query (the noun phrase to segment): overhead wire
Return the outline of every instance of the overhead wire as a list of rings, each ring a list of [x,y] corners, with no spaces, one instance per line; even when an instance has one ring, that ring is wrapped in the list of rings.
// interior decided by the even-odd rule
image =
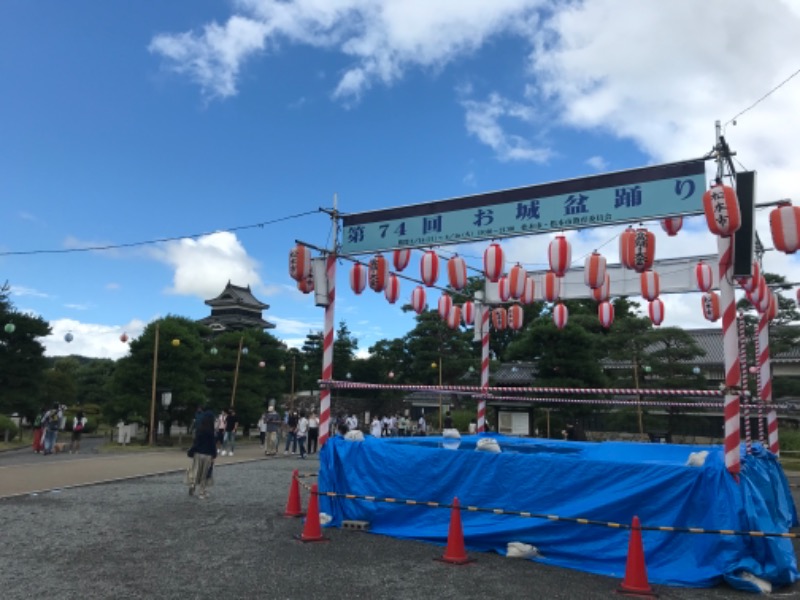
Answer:
[[[735,123],[737,119],[757,106],[777,91],[800,73],[800,69],[798,69],[755,101],[749,106],[732,117],[724,124],[723,129],[727,127],[728,124]]]

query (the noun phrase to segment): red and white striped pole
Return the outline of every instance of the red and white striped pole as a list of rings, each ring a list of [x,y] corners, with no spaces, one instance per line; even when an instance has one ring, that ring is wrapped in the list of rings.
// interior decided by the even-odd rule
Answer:
[[[769,450],[778,457],[780,453],[777,415],[772,402],[772,380],[769,347],[769,317],[764,313],[759,321],[757,341],[759,350],[758,360],[760,379],[759,392],[762,403],[768,405],[767,420],[767,429]]]
[[[328,302],[325,309],[323,346],[322,377],[323,381],[329,381],[333,379],[333,353],[334,331],[335,283],[336,259],[335,253],[331,253],[326,258],[326,274],[328,285]],[[329,436],[331,415],[330,401],[331,391],[329,387],[325,386],[320,390],[320,415],[319,444],[320,448],[325,444]]]
[[[746,454],[752,454],[752,442],[750,416],[750,409],[748,399],[749,384],[747,358],[744,312],[740,311],[737,314],[737,324],[739,351],[739,361],[741,376],[741,385],[742,393],[740,396],[740,400],[742,407],[742,414],[744,421]]]
[[[759,330],[754,338],[754,350],[756,366],[755,370],[757,409],[757,417],[759,441],[763,447],[766,447],[764,419],[764,410],[763,412],[764,403],[761,397],[762,385],[760,362],[761,353],[759,340],[760,330],[760,322],[759,325]]]
[[[733,245],[731,236],[723,237],[719,236],[718,240],[719,260],[719,285],[722,314],[723,345],[725,369],[724,434],[725,467],[737,479],[741,468],[740,459],[740,413],[739,388],[741,377],[738,350],[735,297],[733,283]]]
[[[489,379],[489,315],[490,311],[487,305],[481,304],[481,312],[480,316],[481,328],[481,389],[484,394],[488,393]],[[487,401],[485,396],[478,399],[477,432],[482,434],[485,430],[486,406]]]

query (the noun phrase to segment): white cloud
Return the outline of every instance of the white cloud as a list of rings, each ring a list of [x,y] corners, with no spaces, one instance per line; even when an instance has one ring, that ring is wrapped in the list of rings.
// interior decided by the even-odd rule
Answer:
[[[174,268],[173,285],[167,292],[179,295],[192,295],[204,299],[212,298],[219,294],[229,281],[235,285],[248,286],[262,293],[267,289],[262,284],[258,271],[258,262],[248,255],[245,249],[234,234],[229,232],[218,232],[195,239],[185,239],[160,245],[152,251],[153,256]]]
[[[53,334],[40,339],[45,348],[45,354],[49,356],[64,356],[73,354],[98,358],[108,358],[116,360],[127,354],[128,350],[128,345],[120,340],[120,336],[125,332],[131,338],[139,337],[147,324],[140,320],[135,319],[122,326],[114,326],[86,323],[71,319],[58,319],[49,322]],[[69,333],[72,337],[72,342],[67,342],[65,337]]]
[[[86,304],[72,303],[68,303],[63,305],[65,306],[63,307],[75,310],[88,310],[91,306]]]
[[[52,297],[48,294],[35,289],[23,286],[11,284],[9,290],[11,295],[21,297],[27,297],[50,298]]]
[[[608,162],[601,156],[593,156],[586,160],[586,164],[590,166],[593,169],[600,172],[607,170],[608,166]]]

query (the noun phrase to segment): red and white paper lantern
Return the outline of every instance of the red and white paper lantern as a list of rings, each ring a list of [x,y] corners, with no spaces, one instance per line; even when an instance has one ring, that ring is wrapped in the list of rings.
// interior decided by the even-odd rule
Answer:
[[[491,243],[484,253],[484,272],[487,279],[492,282],[498,282],[503,273],[504,269],[504,260],[503,251],[500,245],[496,243]]]
[[[660,293],[660,278],[657,272],[651,270],[640,273],[640,284],[642,296],[649,301],[656,299]]]
[[[384,292],[385,297],[389,303],[394,304],[397,300],[399,296],[400,292],[400,284],[399,279],[393,272],[388,275],[386,286]]]
[[[446,294],[442,294],[438,301],[438,312],[440,316],[443,320],[446,320],[451,308],[452,308],[453,304],[452,298]]]
[[[302,293],[306,294],[310,293],[314,291],[314,280],[313,276],[310,272],[306,278],[297,282],[297,287]]]
[[[462,257],[455,255],[449,259],[447,264],[448,280],[450,287],[457,290],[463,289],[467,283],[467,270],[465,261]]]
[[[629,226],[620,234],[619,243],[619,252],[620,262],[624,268],[633,269],[633,256],[632,258],[633,241],[632,241],[635,236],[635,230]]]
[[[556,302],[560,296],[561,280],[555,273],[549,271],[544,274],[543,283],[543,297],[548,302]]]
[[[610,274],[606,272],[603,285],[597,288],[591,290],[592,296],[595,301],[600,302],[608,301],[610,297]]]
[[[528,305],[533,303],[535,299],[535,281],[533,277],[527,276],[525,281],[525,285],[523,293],[520,299],[521,303]]]
[[[760,306],[762,306],[769,292],[764,276],[759,275],[757,283],[752,291],[746,292],[746,296],[753,306],[758,310]]]
[[[640,273],[652,268],[654,260],[656,239],[654,234],[645,228],[639,228],[633,231],[633,234],[627,237],[628,247],[626,253],[626,257],[629,262],[625,266],[635,271]]]
[[[563,329],[566,325],[568,321],[568,310],[566,306],[562,303],[557,303],[553,309],[553,321],[558,329]]]
[[[728,237],[738,230],[741,225],[741,217],[739,205],[735,189],[718,183],[705,192],[703,196],[703,206],[708,227],[711,232],[722,237]]]
[[[605,301],[598,304],[598,318],[602,327],[608,329],[612,325],[614,318],[614,307],[612,303],[607,301]]]
[[[411,251],[410,249],[395,249],[393,252],[393,264],[394,270],[398,272],[402,272],[408,265],[410,261]]]
[[[417,314],[421,314],[425,310],[426,304],[426,289],[422,286],[416,286],[412,292],[411,297],[411,303],[412,307]]]
[[[751,292],[756,289],[761,278],[760,266],[758,262],[755,261],[752,263],[751,276],[740,277],[736,279],[745,292]]]
[[[460,327],[461,323],[461,307],[457,305],[453,305],[448,313],[447,317],[447,321],[448,327],[452,329],[456,329]]]
[[[431,287],[435,285],[439,276],[439,257],[434,251],[430,250],[424,253],[421,259],[420,268],[421,279],[426,286]]]
[[[777,296],[770,290],[769,296],[770,298],[770,303],[768,308],[765,314],[768,320],[770,321],[774,320],[777,316],[778,312],[778,303]]]
[[[523,327],[524,312],[522,306],[518,304],[514,304],[508,308],[508,327],[513,330],[519,330]]]
[[[559,277],[563,276],[569,267],[571,262],[571,246],[567,239],[562,235],[558,235],[550,242],[548,254],[550,269]]]
[[[758,312],[763,315],[768,313],[772,305],[773,301],[777,303],[774,293],[771,289],[767,288],[766,293],[761,297],[757,307],[756,307]]]
[[[787,203],[779,206],[770,212],[770,226],[774,247],[780,251],[789,254],[795,253],[800,247],[800,207],[795,207]]]
[[[505,308],[499,307],[492,310],[492,323],[495,330],[501,331],[507,329],[507,312]]]
[[[508,302],[511,296],[510,289],[510,284],[508,276],[503,275],[499,280],[497,289],[499,298],[501,302]]]
[[[607,263],[606,259],[602,255],[595,251],[586,258],[584,269],[584,282],[589,288],[594,289],[602,286],[605,281]]]
[[[465,325],[469,326],[474,324],[475,313],[475,309],[473,301],[465,301],[462,308],[462,317]]]
[[[655,326],[659,326],[663,322],[664,316],[664,305],[662,299],[657,298],[649,302],[648,311],[649,316],[651,321]]]
[[[368,280],[368,284],[371,289],[376,292],[380,292],[383,291],[386,285],[388,276],[388,267],[386,259],[381,254],[377,254],[369,261]]]
[[[704,293],[701,297],[701,304],[704,317],[709,321],[714,322],[718,320],[720,316],[720,300],[718,294],[712,291]]]
[[[680,216],[664,218],[660,222],[662,229],[671,237],[676,235],[682,229],[683,218]]]
[[[511,298],[519,299],[524,295],[526,282],[528,277],[525,268],[518,264],[511,268],[508,276],[509,292]]]
[[[352,267],[350,273],[350,286],[352,291],[357,295],[361,294],[364,290],[366,288],[368,276],[368,270],[366,266],[360,262],[356,262]]]
[[[310,251],[306,246],[298,244],[290,251],[289,258],[289,273],[292,278],[299,282],[307,278],[311,272],[311,256]]]
[[[713,286],[713,271],[710,265],[702,261],[699,261],[695,268],[695,275],[698,289],[703,292],[707,292],[711,290]]]

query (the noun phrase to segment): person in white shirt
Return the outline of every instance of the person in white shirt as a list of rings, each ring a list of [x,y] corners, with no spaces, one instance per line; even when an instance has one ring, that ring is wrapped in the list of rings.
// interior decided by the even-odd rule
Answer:
[[[418,434],[421,435],[426,435],[427,428],[427,424],[424,415],[423,415],[419,417],[418,426]]]
[[[261,417],[258,423],[260,441],[261,449],[265,449],[266,436],[267,430],[267,416],[265,412]]]
[[[357,418],[355,414],[353,414],[348,417],[347,418],[345,422],[347,426],[349,431],[350,431],[354,430],[358,428],[358,422]]]
[[[73,420],[71,440],[69,454],[78,453],[79,450],[82,433],[86,426],[87,420],[82,411],[79,411]]]
[[[305,411],[301,411],[299,419],[297,424],[296,435],[300,453],[299,458],[304,459],[306,458],[306,451],[305,447],[309,426],[309,420],[307,419]]]
[[[382,425],[380,420],[376,414],[373,418],[371,425],[370,433],[375,437],[381,437],[382,429]]]

